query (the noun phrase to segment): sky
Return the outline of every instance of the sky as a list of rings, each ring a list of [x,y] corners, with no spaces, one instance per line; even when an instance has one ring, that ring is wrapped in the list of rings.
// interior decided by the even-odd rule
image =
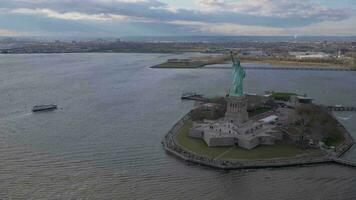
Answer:
[[[112,37],[135,36],[177,36],[200,35],[226,35],[230,36],[251,35],[277,36],[282,35],[316,35],[339,36],[356,36],[356,0],[0,0],[0,36],[48,36],[71,37]]]

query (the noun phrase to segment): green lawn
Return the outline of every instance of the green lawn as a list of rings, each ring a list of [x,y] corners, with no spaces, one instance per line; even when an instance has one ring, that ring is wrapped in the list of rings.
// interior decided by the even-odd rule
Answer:
[[[179,132],[176,137],[176,139],[180,146],[184,148],[185,149],[189,150],[198,154],[204,155],[210,157],[215,157],[226,151],[229,148],[223,147],[224,148],[216,147],[209,148],[202,139],[189,138],[188,134],[190,129],[191,129],[192,125],[192,121],[188,121],[185,125]]]
[[[249,117],[253,117],[261,114],[264,113],[271,111],[271,110],[272,109],[268,108],[261,107],[250,111],[249,113]]]
[[[192,122],[190,120],[179,132],[176,137],[177,142],[181,147],[185,149],[210,158],[215,158],[217,157],[228,160],[245,159],[263,159],[276,158],[291,157],[302,154],[308,152],[291,145],[283,144],[279,144],[271,146],[259,146],[251,150],[247,150],[242,148],[236,147],[233,148],[229,147],[208,147],[202,139],[195,139],[188,136],[189,131],[192,126]]]
[[[330,146],[338,147],[336,146],[338,146],[345,140],[344,137],[339,135],[340,136],[337,136],[332,138],[328,138],[324,141],[325,145]]]
[[[288,101],[289,101],[291,96],[296,95],[297,95],[296,93],[282,92],[273,92],[272,95],[273,98],[277,100]]]

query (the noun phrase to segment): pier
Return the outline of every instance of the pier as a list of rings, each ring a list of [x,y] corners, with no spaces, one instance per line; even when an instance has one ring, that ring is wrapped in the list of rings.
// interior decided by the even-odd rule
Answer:
[[[354,106],[340,106],[336,105],[338,106],[327,106],[328,110],[333,111],[343,111],[356,112],[356,107]]]
[[[208,101],[208,98],[207,98],[200,94],[198,94],[194,92],[190,92],[182,94],[181,99],[184,100],[202,101],[204,102],[205,100],[205,102]]]

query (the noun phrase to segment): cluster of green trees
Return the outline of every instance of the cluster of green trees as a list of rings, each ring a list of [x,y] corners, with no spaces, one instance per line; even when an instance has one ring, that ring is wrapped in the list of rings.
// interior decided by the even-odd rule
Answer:
[[[331,146],[336,146],[341,143],[344,139],[343,128],[339,123],[329,112],[325,107],[315,105],[311,104],[303,105],[297,107],[296,111],[297,115],[301,118],[301,125],[305,133],[310,135],[315,140],[323,141],[326,145]]]

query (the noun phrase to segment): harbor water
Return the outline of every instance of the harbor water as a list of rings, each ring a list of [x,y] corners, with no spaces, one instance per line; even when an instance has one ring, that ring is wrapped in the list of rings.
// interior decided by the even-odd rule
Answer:
[[[160,143],[167,132],[178,120],[194,106],[193,102],[180,100],[181,93],[193,91],[209,96],[224,95],[231,85],[231,71],[224,69],[154,69],[148,68],[171,58],[191,56],[193,54],[93,54],[50,54],[0,55],[0,199],[257,199],[356,199],[356,169],[337,165],[324,165],[275,169],[221,171],[184,162],[166,153]],[[356,106],[356,72],[342,71],[325,71],[247,70],[245,85],[245,92],[263,94],[265,90],[284,91],[291,91],[311,96],[318,103],[329,105],[337,105]],[[336,116],[347,128],[356,139],[356,112],[335,112]],[[59,109],[51,112],[31,113],[32,106],[41,104],[57,104]],[[356,148],[352,148],[344,159],[356,161]],[[266,66],[263,64],[247,64],[243,62],[243,66]]]

